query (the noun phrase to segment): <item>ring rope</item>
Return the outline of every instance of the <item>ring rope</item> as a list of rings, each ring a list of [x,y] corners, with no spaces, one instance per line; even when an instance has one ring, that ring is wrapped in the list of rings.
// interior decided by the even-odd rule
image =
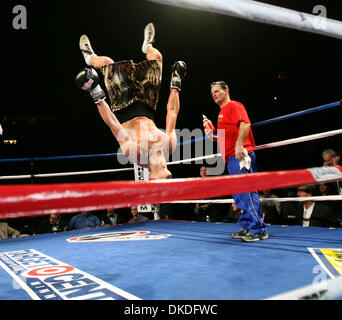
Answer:
[[[324,196],[302,197],[294,197],[272,198],[261,198],[260,196],[260,201],[266,203],[271,203],[290,202],[294,202],[315,201],[342,201],[342,195],[332,195],[330,196]],[[219,204],[234,203],[234,199],[209,199],[205,200],[202,199],[198,200],[181,200],[169,202],[172,203],[186,204],[195,203],[204,203],[206,204],[215,203]]]
[[[230,16],[234,16],[253,21],[289,28],[296,29],[302,31],[310,32],[332,37],[342,39],[342,22],[328,18],[305,13],[256,1],[246,0],[230,0],[228,1],[222,0],[154,0],[149,0],[149,1],[173,6],[186,8],[217,13]]]
[[[35,174],[27,175],[4,176],[0,176],[0,180],[19,179],[44,178],[45,177],[68,176],[89,174],[106,173],[130,171],[134,170],[134,167],[130,167],[128,168],[110,169],[85,171],[58,173]],[[260,150],[292,144],[304,142],[319,139],[336,135],[342,134],[342,128],[337,130],[327,131],[327,132],[309,135],[300,137],[271,143],[258,146],[256,146],[256,150]],[[167,162],[167,165],[183,164],[190,162],[203,160],[221,156],[221,153],[214,154],[187,159],[185,159],[171,162]]]
[[[108,153],[104,154],[100,154],[82,155],[62,156],[41,157],[31,158],[20,158],[4,159],[0,159],[0,163],[3,162],[16,162],[35,161],[54,160],[74,159],[83,158],[111,157],[119,155],[122,155],[122,153]]]
[[[341,105],[341,101],[337,101],[332,103],[331,103],[312,108],[304,110],[289,114],[281,116],[267,120],[262,121],[252,124],[252,127],[255,127],[264,125],[272,123],[289,119],[295,117],[297,117],[309,114],[318,111],[325,110],[331,108],[336,107]]]
[[[341,101],[337,101],[331,103],[319,106],[304,110],[293,113],[262,121],[254,123],[250,126],[255,127],[262,126],[268,124],[274,123],[280,121],[286,120],[294,117],[298,117],[309,114],[315,112],[324,110],[339,106],[341,105]],[[185,145],[191,143],[197,142],[197,141],[209,139],[209,137],[205,136],[200,138],[195,138],[187,141],[181,142],[177,145]]]
[[[338,130],[327,131],[327,132],[309,135],[296,138],[289,139],[277,142],[266,144],[259,146],[256,147],[256,150],[258,150],[270,148],[292,144],[315,140],[332,136],[338,135],[342,133],[342,129],[336,129]]]
[[[339,277],[316,283],[287,292],[282,294],[276,295],[266,299],[267,300],[333,300],[342,297],[342,276]]]
[[[281,116],[274,118],[258,122],[252,124],[252,127],[260,126],[288,119],[305,115],[310,113],[327,109],[335,107],[341,105],[341,101],[337,101],[331,103],[304,110],[290,114]],[[53,156],[49,157],[21,158],[4,159],[0,159],[0,163],[3,162],[13,162],[49,160],[73,159],[82,158],[105,157],[111,157],[121,155],[124,153],[107,153],[105,154],[78,155],[66,156]],[[208,138],[207,136],[199,138],[191,139],[187,141],[181,142],[178,143],[178,146],[196,142]]]
[[[330,182],[342,180],[342,167],[321,167],[308,169],[282,171],[260,172],[247,174],[229,175],[201,178],[191,178],[144,181],[120,181],[76,183],[38,184],[6,185],[0,185],[0,218],[8,218],[43,215],[55,213],[61,214],[66,213],[122,208],[146,203],[157,204],[180,200],[187,200],[211,198],[255,191],[282,188],[313,183]]]

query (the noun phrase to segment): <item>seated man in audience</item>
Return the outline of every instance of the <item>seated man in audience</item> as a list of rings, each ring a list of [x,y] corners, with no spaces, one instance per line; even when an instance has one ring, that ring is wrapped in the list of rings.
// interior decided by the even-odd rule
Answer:
[[[205,203],[196,203],[194,209],[194,220],[197,221],[210,221],[210,205]],[[207,176],[207,167],[205,166],[201,166],[200,169],[200,177],[202,178],[206,178]]]
[[[281,224],[280,207],[280,203],[270,202],[262,202],[263,219],[265,223],[270,224]],[[260,195],[260,199],[263,199],[278,198],[276,194],[271,193],[271,190],[263,190]]]
[[[340,157],[339,153],[332,149],[325,149],[322,153],[322,157],[324,162],[323,165],[324,167],[331,166],[340,166]],[[330,188],[331,194],[342,194],[342,188],[341,183],[342,182],[338,181],[336,182],[330,183]]]
[[[324,162],[323,165],[324,166],[339,166],[340,159],[340,155],[334,150],[330,148],[329,149],[325,149],[322,153],[322,157]]]
[[[210,201],[207,203],[197,203],[193,206],[193,213],[190,218],[195,221],[203,221],[220,222],[227,218],[230,205],[224,204],[210,203]],[[201,178],[206,178],[208,175],[208,166],[202,165],[199,172]]]
[[[333,188],[331,183],[320,183],[319,188],[319,196],[333,196],[338,194],[332,190]],[[335,212],[340,206],[340,202],[338,201],[332,201],[326,200],[328,201],[320,201],[320,203],[332,208]]]
[[[29,236],[26,234],[22,234],[17,230],[9,226],[7,222],[3,221],[0,220],[0,239],[16,238],[18,237]]]
[[[319,202],[315,202],[311,200],[307,200],[299,203],[296,213],[297,223],[295,223],[304,227],[314,226],[325,227],[338,227],[339,223],[336,216],[334,212],[331,208],[324,205]],[[316,187],[315,185],[303,185],[298,188],[297,197],[311,197],[315,195]]]
[[[47,218],[46,218],[42,221],[41,221],[36,230],[35,233],[36,234],[51,233],[65,231],[67,230],[68,226],[67,222],[58,214],[52,214]]]
[[[128,221],[128,223],[144,221],[149,220],[148,218],[138,212],[137,206],[132,206],[131,209],[132,218]]]
[[[325,149],[322,153],[322,157],[324,162],[322,166],[341,166],[340,161],[341,157],[340,152],[336,152],[334,149],[328,148],[330,149]],[[329,193],[326,195],[342,195],[342,182],[340,181],[335,181],[337,182],[328,183],[324,184],[328,187]],[[333,209],[336,213],[337,216],[340,223],[342,222],[342,202],[340,201],[329,201],[329,206],[333,207]]]
[[[233,202],[230,207],[228,211],[227,217],[224,218],[223,222],[230,223],[238,223],[239,217],[241,213],[241,209],[237,208],[236,204]]]
[[[125,223],[125,218],[124,220],[123,214],[118,213],[118,210],[112,209],[108,209],[99,215],[100,221],[101,219],[101,224],[106,226],[122,224]]]
[[[76,229],[80,229],[97,227],[101,225],[101,222],[97,216],[89,212],[82,212],[72,217],[69,223],[69,229],[71,230]]]

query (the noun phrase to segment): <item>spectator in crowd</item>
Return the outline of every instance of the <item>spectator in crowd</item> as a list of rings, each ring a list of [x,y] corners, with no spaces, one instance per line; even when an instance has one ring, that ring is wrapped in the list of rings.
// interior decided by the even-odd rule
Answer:
[[[101,224],[106,226],[122,224],[126,222],[125,219],[124,214],[119,213],[118,210],[115,210],[109,208],[99,215],[99,218],[101,222]]]
[[[325,196],[334,195],[334,194],[331,190],[331,185],[328,183],[321,183],[319,186],[319,191],[321,196]]]
[[[237,208],[236,204],[233,202],[230,207],[227,215],[223,220],[223,222],[230,223],[238,223],[239,217],[241,213],[241,209]]]
[[[197,221],[211,221],[210,216],[210,205],[206,203],[196,203],[194,209],[194,220]]]
[[[331,184],[332,183],[321,183],[319,186],[319,196],[326,196],[337,195],[331,189],[333,188]],[[338,201],[322,201],[319,203],[321,203],[332,208],[334,211],[338,209],[339,203]]]
[[[223,221],[228,214],[229,208],[230,207],[224,204],[206,203],[196,203],[193,212],[192,220],[197,221],[205,221],[218,222]],[[200,169],[200,177],[202,178],[206,178],[208,174],[207,169],[208,171],[208,166],[201,166]]]
[[[132,218],[128,221],[129,223],[136,222],[144,221],[149,220],[148,218],[138,212],[137,206],[132,206],[131,209]]]
[[[160,218],[160,204],[154,204],[156,205],[152,205],[152,211],[153,219],[156,220],[160,220],[161,216]]]
[[[340,164],[340,156],[335,150],[331,149],[325,149],[322,153],[322,157],[324,162],[323,165],[324,167],[331,166],[339,166]],[[340,181],[336,181],[338,182],[330,183],[329,185],[329,189],[330,187],[331,194],[338,194],[342,195],[342,185]]]
[[[101,225],[101,222],[99,218],[95,215],[89,212],[82,212],[72,217],[69,223],[69,229],[71,230],[76,229],[80,229],[97,227]]]
[[[13,228],[17,230],[22,234],[30,235],[34,235],[37,227],[42,220],[42,216],[32,216],[30,217],[21,217],[13,219],[11,219],[9,225]]]
[[[161,220],[162,219],[173,219],[174,217],[174,209],[176,205],[177,204],[166,203],[162,203],[164,204],[160,204],[159,215]]]
[[[330,149],[325,149],[322,153],[322,157],[324,162],[323,166],[339,166],[340,156],[334,149],[328,148]]]
[[[341,157],[339,152],[337,152],[333,149],[329,148],[331,149],[326,149],[322,152],[322,156],[323,160],[324,161],[323,166],[341,166],[340,161]],[[342,183],[341,181],[337,181],[335,182],[324,184],[326,185],[328,189],[328,194],[326,195],[342,195]],[[329,201],[329,205],[328,203],[325,204],[331,206],[335,212],[340,223],[342,222],[342,202],[340,201]]]
[[[201,166],[200,169],[200,177],[203,178],[207,177],[208,173],[207,170],[208,172],[208,168],[205,166]]]
[[[342,224],[342,201],[328,200],[326,201],[320,201],[320,203],[325,205],[326,206],[331,208],[335,214],[340,224]],[[331,189],[334,189],[334,185],[330,183],[321,183],[319,186],[319,192],[321,196],[327,196],[336,195],[336,192],[332,192]]]
[[[209,204],[203,203],[196,203],[193,211],[194,213],[194,220],[197,221],[210,221],[210,213]],[[207,176],[207,167],[205,166],[201,166],[200,169],[200,177],[202,178],[206,178]]]
[[[219,203],[200,203],[195,206],[194,210],[194,214],[192,217],[194,221],[220,222],[221,222],[225,221],[228,217],[230,206],[229,204]],[[222,200],[226,197],[221,197]]]
[[[261,202],[262,206],[263,218],[264,222],[270,224],[281,224],[280,207],[280,203],[270,202]],[[278,198],[278,196],[272,193],[271,194],[271,190],[264,190],[260,195],[260,199],[265,199]]]
[[[0,221],[0,239],[16,238],[18,237],[29,236],[26,234],[22,234],[17,230],[9,226],[7,222],[3,221]]]
[[[52,214],[47,218],[46,218],[40,222],[37,228],[34,233],[36,234],[51,233],[59,232],[67,230],[68,226],[67,222],[58,214]]]
[[[340,225],[332,209],[318,202],[315,202],[311,200],[307,200],[309,201],[300,202],[297,208],[296,214],[297,222],[296,224],[300,225],[304,227],[314,226],[327,227],[336,227]],[[316,185],[303,185],[303,186],[298,187],[297,197],[312,197],[315,193]]]
[[[284,225],[295,225],[297,221],[296,214],[297,209],[298,205],[298,202],[292,201],[287,201],[285,202],[281,202],[280,205],[280,209],[281,223]],[[293,188],[288,188],[286,189],[285,190],[284,197],[289,197],[293,198],[296,197],[297,191],[297,189]]]

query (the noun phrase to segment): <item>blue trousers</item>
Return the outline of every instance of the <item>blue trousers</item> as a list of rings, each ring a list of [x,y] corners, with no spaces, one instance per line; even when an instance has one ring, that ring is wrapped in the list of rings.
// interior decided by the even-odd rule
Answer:
[[[233,196],[234,201],[237,207],[242,210],[241,214],[239,218],[239,223],[242,228],[246,229],[250,232],[256,233],[260,233],[266,230],[266,226],[263,220],[262,215],[262,208],[258,192],[254,190],[254,192],[235,194]],[[244,168],[240,171],[240,161],[234,156],[230,157],[227,162],[227,168],[229,175],[240,174],[246,174],[250,173],[257,172],[256,161],[256,157],[254,151],[249,154],[251,158],[251,165],[249,170]]]

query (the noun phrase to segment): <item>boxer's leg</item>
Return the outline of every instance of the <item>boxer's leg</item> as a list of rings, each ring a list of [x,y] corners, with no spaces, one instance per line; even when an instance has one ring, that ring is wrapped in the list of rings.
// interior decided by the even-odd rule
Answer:
[[[94,49],[93,51],[89,38],[85,35],[80,36],[79,46],[85,60],[86,64],[95,68],[98,69],[103,66],[114,63],[114,61],[110,58],[106,56],[99,56],[95,54]]]
[[[146,54],[146,59],[149,60],[162,60],[162,55],[159,50],[153,47],[153,44],[155,36],[155,31],[154,24],[152,23],[148,23],[150,24],[147,24],[144,30],[144,39],[142,47],[142,52]]]
[[[147,48],[146,59],[149,60],[162,60],[162,55],[159,50],[153,47],[152,44],[150,46],[149,44]]]
[[[262,208],[257,190],[253,192],[237,194],[233,195],[234,201],[237,207],[242,210],[239,219],[239,223],[243,229],[236,233],[231,236],[234,238],[241,238],[244,240],[247,235],[246,230],[252,235],[258,235],[251,237],[251,241],[257,241],[261,239],[261,237],[266,240],[266,233],[264,234],[266,226],[262,218]],[[240,161],[233,156],[228,159],[227,166],[228,171],[229,175],[240,174],[245,174],[252,173],[257,171],[255,153],[254,152],[250,153],[251,161],[252,159],[250,170],[240,169]]]
[[[106,56],[99,56],[95,55],[91,57],[91,61],[94,67],[94,68],[99,69],[104,66],[109,65],[107,64],[112,64],[115,62],[112,59]]]

